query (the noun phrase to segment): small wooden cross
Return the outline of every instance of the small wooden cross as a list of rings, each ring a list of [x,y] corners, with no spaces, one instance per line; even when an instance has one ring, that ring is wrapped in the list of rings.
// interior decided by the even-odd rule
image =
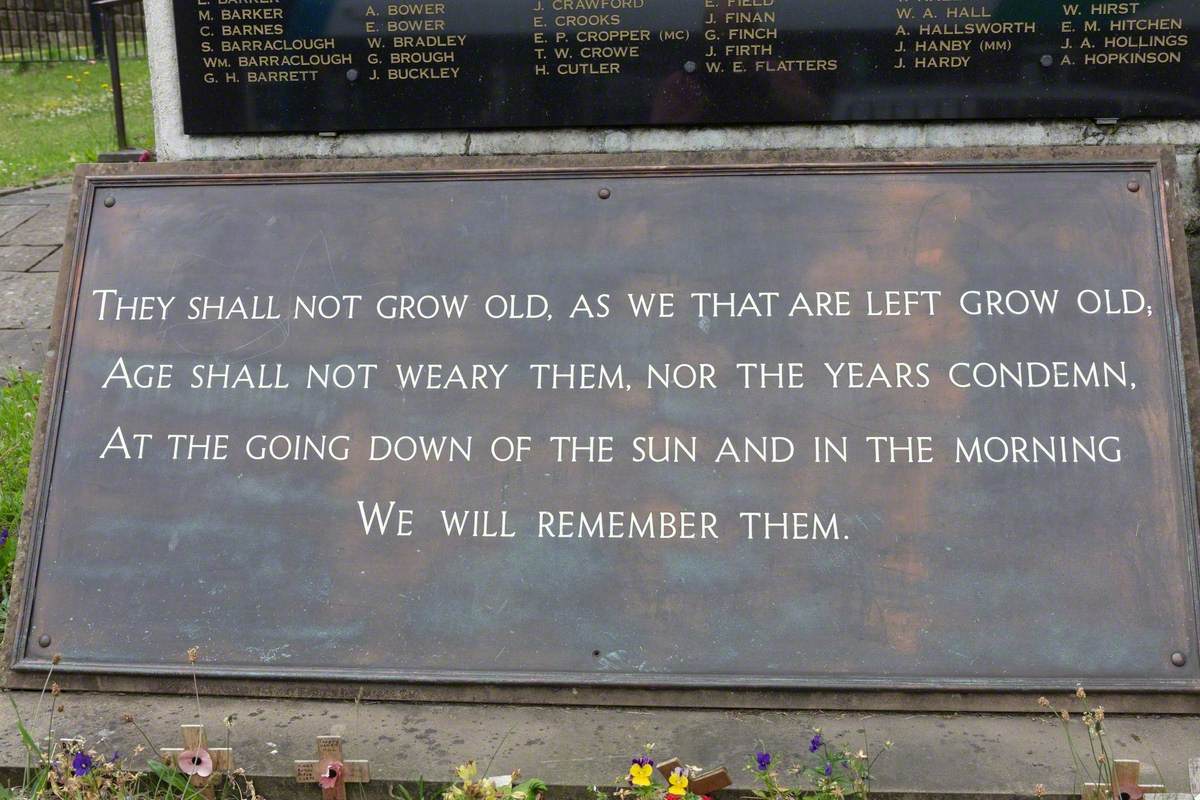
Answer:
[[[345,783],[369,783],[369,762],[365,760],[344,760],[342,752],[342,737],[329,735],[317,737],[317,760],[295,760],[295,774],[298,783],[319,783],[323,780],[333,782],[328,788],[322,786],[323,800],[346,800]]]
[[[724,766],[689,777],[688,790],[697,795],[708,795],[732,785],[732,780]],[[687,769],[678,758],[672,758],[657,766],[664,778],[668,778],[676,768]]]
[[[1160,784],[1142,784],[1140,780],[1141,765],[1138,760],[1113,760],[1113,783],[1111,787],[1104,784],[1086,783],[1082,794],[1082,800],[1141,800],[1146,793],[1162,793],[1167,790]]]
[[[179,769],[179,756],[185,752],[193,752],[199,749],[205,750],[211,759],[213,771],[209,776],[201,776],[194,773],[188,776],[188,781],[191,786],[198,790],[201,795],[210,800],[214,797],[214,780],[219,774],[233,770],[233,758],[232,749],[223,747],[213,748],[208,747],[204,724],[182,724],[181,728],[184,748],[165,748],[160,751],[164,761],[169,766]]]

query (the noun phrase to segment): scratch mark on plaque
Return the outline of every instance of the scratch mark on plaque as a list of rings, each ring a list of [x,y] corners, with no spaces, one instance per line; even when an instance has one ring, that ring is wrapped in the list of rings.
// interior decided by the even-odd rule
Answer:
[[[247,647],[248,652],[254,655],[263,663],[272,663],[281,659],[287,659],[292,657],[290,653],[286,652],[289,646],[285,644],[280,646],[271,648]]]
[[[911,266],[918,269],[920,265],[917,262],[918,245],[920,240],[921,231],[924,225],[926,216],[930,211],[934,204],[938,202],[946,195],[946,191],[937,191],[934,195],[928,198],[921,206],[912,227],[912,233],[909,256],[912,260]]]
[[[597,663],[600,669],[606,671],[625,672],[630,671],[641,672],[646,671],[647,667],[645,660],[638,664],[629,664],[625,663],[628,657],[628,651],[624,650],[614,650],[600,657]]]
[[[879,429],[861,425],[849,420],[842,418],[830,413],[817,410],[823,416],[852,428],[876,435],[882,435],[883,432]]]

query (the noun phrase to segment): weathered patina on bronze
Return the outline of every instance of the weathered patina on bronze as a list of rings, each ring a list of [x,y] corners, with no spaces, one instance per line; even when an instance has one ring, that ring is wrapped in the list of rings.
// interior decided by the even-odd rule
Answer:
[[[1109,688],[1184,691],[1196,688],[1195,527],[1180,344],[1190,347],[1175,310],[1165,194],[1157,162],[1140,160],[1106,163],[653,167],[343,175],[125,176],[89,180],[38,503],[15,669],[43,672],[50,653],[62,652],[64,673],[179,675],[187,645],[205,644],[205,677],[694,687],[1033,689],[1084,681]],[[457,326],[331,328],[108,328],[79,313],[96,287],[181,295],[377,292],[444,285],[477,294],[543,291],[559,309],[581,292],[877,288],[1137,287],[1156,300],[1152,321],[967,321],[953,314],[878,330],[855,318],[789,325],[664,323],[647,339],[632,325],[546,328],[465,320]],[[119,415],[150,431],[314,432],[423,430],[552,433],[671,431],[750,433],[756,419],[799,439],[820,433],[1064,432],[1122,430],[1127,461],[1115,468],[1071,466],[1030,473],[1003,467],[744,465],[711,480],[711,465],[565,466],[542,461],[512,471],[492,465],[271,465],[97,464],[94,452]],[[902,393],[722,393],[717,401],[645,391],[562,397],[518,390],[487,398],[355,393],[313,396],[178,392],[112,397],[97,388],[113,359],[307,363],[330,361],[556,361],[919,360],[948,363],[981,352],[1005,358],[1125,359],[1136,366],[1138,391],[1018,397],[937,389]],[[612,542],[389,540],[363,537],[345,499],[387,496],[397,486],[416,486],[433,508],[626,508],[741,508],[825,508],[858,517],[845,543],[722,542],[643,546]]]

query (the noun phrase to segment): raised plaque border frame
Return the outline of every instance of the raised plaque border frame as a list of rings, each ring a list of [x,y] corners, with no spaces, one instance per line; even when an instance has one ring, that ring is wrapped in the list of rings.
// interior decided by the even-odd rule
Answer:
[[[1030,169],[1148,173],[1157,222],[1158,264],[1174,300],[1172,371],[1181,388],[1173,412],[1188,433],[1192,447],[1181,449],[1181,468],[1194,476],[1185,487],[1186,509],[1196,521],[1200,469],[1194,456],[1200,443],[1200,366],[1174,148],[1146,147],[945,148],[905,150],[731,151],[590,155],[178,162],[153,164],[88,164],[77,166],[44,375],[44,390],[40,400],[21,530],[34,532],[19,539],[3,657],[7,689],[35,689],[45,686],[53,644],[45,659],[24,659],[41,538],[48,483],[42,480],[43,466],[52,458],[66,370],[57,369],[71,339],[75,308],[69,303],[81,280],[90,216],[80,210],[93,207],[97,191],[125,186],[257,183],[459,180],[719,174],[888,174],[908,172],[1019,171]],[[1075,689],[1073,680],[1025,678],[787,678],[688,676],[476,673],[204,667],[195,668],[201,693],[275,697],[352,698],[433,702],[482,702],[749,708],[839,708],[848,710],[1029,711],[1031,693]],[[192,670],[181,657],[179,667],[74,663],[54,667],[57,682],[67,689],[169,693],[193,692]],[[1111,712],[1200,713],[1200,678],[1172,680],[1133,680],[1088,684],[1088,689],[1108,692],[1105,705]],[[1196,642],[1200,642],[1200,531],[1189,543]],[[1097,657],[1118,643],[1097,643]]]

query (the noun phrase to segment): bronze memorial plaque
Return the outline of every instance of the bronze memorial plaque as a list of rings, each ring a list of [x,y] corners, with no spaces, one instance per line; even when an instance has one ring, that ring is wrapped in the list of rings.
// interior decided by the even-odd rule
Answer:
[[[63,673],[186,674],[185,649],[203,646],[202,676],[408,682],[661,686],[1034,689],[1075,685],[1131,690],[1200,689],[1197,643],[1197,529],[1184,362],[1195,362],[1186,290],[1177,302],[1165,179],[1155,158],[1098,162],[531,168],[429,173],[120,174],[87,178],[36,492],[13,661],[16,672],[43,672],[56,653]]]

